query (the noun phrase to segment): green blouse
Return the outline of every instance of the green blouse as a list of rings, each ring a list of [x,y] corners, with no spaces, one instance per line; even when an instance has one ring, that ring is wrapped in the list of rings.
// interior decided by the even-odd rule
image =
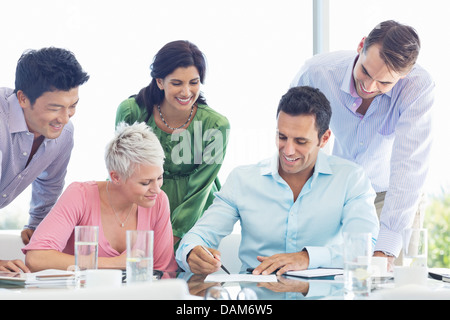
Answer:
[[[226,118],[206,105],[199,104],[194,118],[187,129],[180,132],[171,134],[163,131],[156,125],[152,114],[148,117],[148,111],[144,108],[139,107],[134,98],[129,98],[119,105],[116,115],[116,125],[123,121],[130,124],[146,121],[160,141],[165,153],[164,173],[162,190],[166,193],[169,199],[171,211],[171,219],[174,236],[181,238],[189,231],[213,201],[215,192],[219,190],[221,186],[217,176],[225,156],[228,139],[229,122]]]

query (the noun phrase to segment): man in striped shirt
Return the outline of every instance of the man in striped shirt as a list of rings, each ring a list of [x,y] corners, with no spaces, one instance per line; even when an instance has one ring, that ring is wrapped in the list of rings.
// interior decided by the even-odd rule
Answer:
[[[333,153],[360,164],[366,171],[377,194],[375,202],[380,218],[380,230],[374,255],[387,256],[392,269],[394,258],[399,256],[402,246],[401,233],[404,228],[421,224],[420,210],[418,210],[428,169],[431,144],[431,112],[434,99],[434,83],[429,74],[416,63],[420,48],[420,41],[416,31],[412,28],[393,21],[384,21],[374,28],[369,35],[361,40],[356,52],[342,51],[317,55],[305,63],[293,81],[292,86],[308,85],[320,89],[330,101],[333,114],[331,122],[331,128],[335,138]]]
[[[67,167],[73,146],[73,125],[69,120],[74,114],[79,99],[78,94],[78,87],[89,79],[72,53],[64,49],[54,48],[42,48],[44,49],[27,51],[19,59],[16,70],[15,90],[7,88],[0,88],[0,209],[8,205],[25,189],[32,183],[32,197],[30,205],[30,218],[28,224],[22,232],[22,239],[26,244],[37,226],[50,210],[63,190]],[[21,261],[6,261],[0,260],[0,270],[27,271]]]

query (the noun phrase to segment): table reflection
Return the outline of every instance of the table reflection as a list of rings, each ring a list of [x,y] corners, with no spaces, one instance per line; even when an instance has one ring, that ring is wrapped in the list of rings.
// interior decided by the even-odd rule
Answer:
[[[286,276],[277,276],[277,282],[263,282],[259,283],[253,282],[205,282],[206,275],[201,275],[181,272],[183,273],[165,273],[162,279],[172,277],[184,279],[187,283],[191,295],[203,298],[209,289],[215,287],[223,287],[229,292],[232,300],[236,299],[239,292],[246,288],[253,290],[256,293],[258,300],[294,300],[317,299],[342,299],[344,294],[344,289],[342,281],[328,280],[307,280],[302,278]]]

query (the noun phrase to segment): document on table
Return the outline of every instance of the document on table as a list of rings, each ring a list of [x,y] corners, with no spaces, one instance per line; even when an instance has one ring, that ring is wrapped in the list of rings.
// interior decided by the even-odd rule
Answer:
[[[264,275],[242,274],[211,274],[206,277],[205,282],[277,282],[276,274],[275,276],[274,274],[268,275]]]
[[[75,284],[75,277],[74,272],[52,269],[48,269],[39,272],[31,273],[26,274],[27,278],[25,284],[29,286],[37,286],[60,285]]]
[[[290,271],[286,272],[287,277],[288,276],[292,276],[308,278],[319,277],[325,277],[329,276],[342,275],[343,273],[343,269],[325,268],[318,268],[316,269],[310,269],[295,271]]]

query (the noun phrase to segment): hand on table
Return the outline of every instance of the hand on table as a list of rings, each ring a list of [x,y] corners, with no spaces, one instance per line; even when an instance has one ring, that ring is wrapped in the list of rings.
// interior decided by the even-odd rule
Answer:
[[[0,260],[0,271],[15,272],[24,272],[28,273],[30,272],[29,268],[25,265],[23,261],[16,259],[18,260]]]
[[[262,263],[253,270],[253,274],[257,275],[261,274],[266,275],[270,274],[276,271],[276,275],[281,275],[288,271],[297,270],[303,270],[308,268],[309,264],[309,256],[307,251],[299,251],[301,252],[291,253],[276,254],[269,257],[258,256],[257,259]]]

